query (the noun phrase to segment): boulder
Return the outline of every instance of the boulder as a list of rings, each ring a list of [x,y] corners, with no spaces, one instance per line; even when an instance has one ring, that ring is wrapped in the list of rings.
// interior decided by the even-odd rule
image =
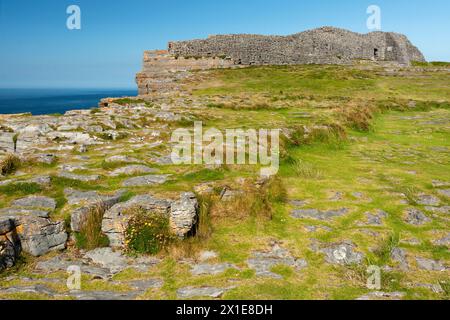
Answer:
[[[171,204],[171,209],[170,213],[171,223],[173,229],[175,233],[178,237],[183,238],[193,230],[198,218],[199,204],[194,193],[183,193],[180,198],[180,200],[176,201]]]
[[[15,147],[14,138],[16,134],[11,132],[0,132],[0,151],[3,151],[9,153],[14,153],[15,151]]]
[[[49,219],[36,216],[30,216],[26,215],[24,216],[17,216],[11,217],[14,223],[16,232],[20,240],[23,251],[34,256],[41,256],[53,250],[61,250],[65,248],[68,236],[65,230],[64,221],[54,222]]]
[[[11,268],[15,263],[21,251],[20,241],[15,231],[14,221],[7,217],[0,217],[0,272],[7,268]]]
[[[83,205],[77,208],[72,211],[71,216],[71,230],[77,232],[81,231],[82,224],[85,220],[92,208],[100,204],[104,206],[105,210],[107,210],[116,204],[119,203],[123,195],[123,191],[119,191],[115,194],[110,196],[108,195],[100,195],[95,191],[88,191],[84,192],[68,188],[64,190],[69,205]]]
[[[108,236],[111,247],[124,247],[124,233],[127,227],[130,216],[127,216],[128,211],[132,208],[139,208],[151,212],[156,212],[166,214],[168,215],[170,211],[170,202],[165,200],[160,200],[150,195],[139,195],[126,202],[117,204],[105,212],[102,223],[102,232]]]
[[[127,213],[132,208],[138,208],[149,213],[159,213],[167,215],[170,221],[173,231],[178,237],[183,238],[193,231],[198,219],[198,202],[193,193],[182,193],[178,202],[171,199],[160,199],[150,195],[138,195],[126,202],[116,204],[106,211],[102,223],[102,230],[108,237],[112,247],[119,248],[124,246],[124,233],[127,228],[130,217]]]

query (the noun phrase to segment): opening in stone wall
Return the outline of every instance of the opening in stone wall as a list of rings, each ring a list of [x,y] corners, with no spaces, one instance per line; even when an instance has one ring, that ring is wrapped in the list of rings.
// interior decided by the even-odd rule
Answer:
[[[376,48],[374,48],[374,58],[377,59],[378,57],[378,49]]]

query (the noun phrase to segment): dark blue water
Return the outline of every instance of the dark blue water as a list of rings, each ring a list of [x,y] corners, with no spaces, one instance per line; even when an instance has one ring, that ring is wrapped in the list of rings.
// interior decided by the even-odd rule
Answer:
[[[34,115],[53,114],[58,113],[62,114],[67,111],[77,109],[89,109],[97,106],[101,98],[112,97],[137,96],[137,91],[127,89],[123,90],[93,89],[0,89],[0,114],[21,113],[29,112]]]

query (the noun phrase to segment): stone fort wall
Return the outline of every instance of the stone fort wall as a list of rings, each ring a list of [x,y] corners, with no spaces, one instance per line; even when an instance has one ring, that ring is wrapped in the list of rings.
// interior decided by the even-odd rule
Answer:
[[[176,42],[170,42],[167,51],[147,51],[144,55],[144,67],[142,72],[136,76],[140,94],[148,94],[153,91],[168,90],[173,89],[177,76],[182,77],[181,71],[198,70],[230,67],[234,66],[267,65],[324,64],[350,64],[355,60],[390,61],[405,65],[410,65],[411,61],[425,61],[423,54],[403,35],[395,33],[375,32],[364,34],[355,33],[350,31],[329,27],[324,27],[287,36],[239,35],[221,35],[211,36],[206,39]]]

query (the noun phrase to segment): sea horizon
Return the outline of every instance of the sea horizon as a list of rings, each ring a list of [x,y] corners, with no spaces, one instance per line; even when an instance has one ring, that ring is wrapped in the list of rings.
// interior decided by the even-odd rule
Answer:
[[[114,97],[137,96],[137,90],[132,88],[60,88],[0,88],[0,114],[7,114],[30,113],[34,115],[62,114],[69,110],[82,109],[88,109],[97,107],[100,100],[109,97]]]

